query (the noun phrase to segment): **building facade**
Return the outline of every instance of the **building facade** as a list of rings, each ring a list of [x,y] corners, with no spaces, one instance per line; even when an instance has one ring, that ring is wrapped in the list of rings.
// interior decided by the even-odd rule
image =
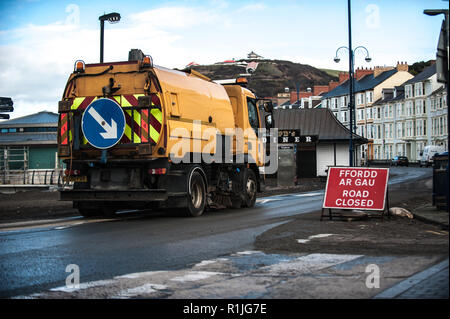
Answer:
[[[408,64],[398,62],[396,68],[390,67],[375,67],[372,73],[367,73],[356,79],[354,87],[355,97],[355,111],[356,133],[368,139],[369,143],[361,146],[361,158],[357,159],[360,164],[372,160],[388,160],[397,155],[407,156],[410,161],[418,161],[421,152],[426,145],[439,145],[448,150],[447,139],[447,110],[446,93],[442,84],[438,83],[436,79],[436,68],[434,64],[428,67],[415,77],[408,72]],[[346,81],[322,97],[322,106],[330,109],[334,114],[345,126],[349,127],[350,120],[348,107],[349,99],[349,83]]]
[[[57,135],[58,115],[54,113],[45,111],[14,119],[0,122],[0,184],[22,184],[57,183],[59,176],[59,170],[62,166],[57,157]]]
[[[407,156],[409,160],[414,162],[420,160],[420,155],[426,145],[439,145],[448,151],[447,134],[447,115],[448,109],[445,89],[443,85],[437,82],[436,68],[434,64],[424,69],[420,74],[405,82],[402,86],[383,89],[383,96],[374,104],[377,116],[374,124],[373,141],[373,150],[368,155],[368,159],[383,160],[391,159],[395,156]]]

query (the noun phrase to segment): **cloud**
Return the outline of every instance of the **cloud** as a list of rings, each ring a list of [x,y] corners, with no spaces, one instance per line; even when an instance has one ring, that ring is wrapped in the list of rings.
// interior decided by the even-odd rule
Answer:
[[[244,6],[236,10],[239,13],[251,13],[257,11],[263,10],[267,8],[263,3],[253,3]]]
[[[43,25],[30,24],[16,29],[0,31],[2,39],[0,43],[0,96],[8,96],[13,98],[15,110],[11,117],[13,118],[45,110],[57,112],[57,104],[61,97],[66,81],[73,68],[74,61],[81,58],[88,63],[95,63],[99,61],[99,30],[95,28],[89,28],[78,24],[79,19],[76,17]],[[124,23],[108,27],[105,33],[104,61],[122,61],[127,59],[129,50],[133,48],[140,48],[146,53],[152,55],[156,64],[171,67],[183,67],[186,61],[184,57],[189,55],[186,48],[179,44],[185,33],[186,28],[206,25],[215,21],[220,16],[216,12],[199,8],[181,7],[167,7],[132,14],[126,18]],[[76,7],[71,7],[71,12],[78,14]]]

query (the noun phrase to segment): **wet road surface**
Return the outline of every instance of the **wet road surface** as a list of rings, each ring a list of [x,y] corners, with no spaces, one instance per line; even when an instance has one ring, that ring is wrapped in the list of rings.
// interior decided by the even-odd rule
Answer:
[[[180,269],[188,265],[241,251],[252,249],[255,237],[267,230],[289,221],[294,215],[315,211],[321,208],[323,197],[323,191],[313,191],[306,193],[273,196],[258,199],[254,208],[250,209],[231,210],[227,209],[211,211],[199,218],[182,218],[168,217],[159,212],[138,213],[124,214],[119,218],[108,220],[87,220],[72,218],[60,224],[42,225],[11,230],[0,230],[0,297],[10,297],[35,293],[65,285],[67,264],[79,265],[81,282],[100,280],[135,272]],[[390,181],[391,185],[408,180],[431,176],[431,169],[411,168],[392,168],[395,175]]]

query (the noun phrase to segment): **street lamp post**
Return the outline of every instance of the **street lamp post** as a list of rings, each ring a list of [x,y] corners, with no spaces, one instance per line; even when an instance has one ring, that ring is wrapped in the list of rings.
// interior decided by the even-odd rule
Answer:
[[[348,0],[348,26],[349,46],[347,47],[343,46],[337,49],[334,61],[339,64],[338,50],[346,48],[349,52],[349,105],[348,103],[350,114],[350,127],[349,150],[349,166],[352,167],[354,166],[354,154],[353,137],[353,133],[356,129],[354,117],[355,117],[354,110],[354,52],[358,49],[365,49],[367,54],[365,59],[368,63],[371,61],[368,50],[365,47],[361,46],[356,47],[353,51],[352,46],[351,20],[351,19],[351,0]]]
[[[443,43],[438,43],[438,48],[436,65],[440,64],[442,66],[441,70],[437,70],[438,73],[442,71],[444,80],[446,87],[447,95],[446,99],[447,103],[447,151],[450,151],[450,131],[449,102],[449,60],[450,56],[449,47],[449,9],[430,9],[428,10],[424,10],[424,14],[431,16],[439,15],[440,14],[444,14],[443,30],[441,30],[441,38],[443,32]],[[447,211],[450,211],[449,194],[448,194],[450,187],[450,179],[449,175],[450,165],[450,155],[447,164],[447,206]],[[440,76],[438,76],[438,82],[443,80],[439,80]],[[443,44],[443,47],[440,45]]]
[[[105,14],[99,17],[100,23],[100,63],[103,63],[104,39],[104,22],[107,21],[111,23],[115,23],[119,22],[121,18],[119,13],[113,12],[114,13]]]
[[[351,47],[351,35],[350,38],[350,47],[343,46],[339,47],[336,51],[334,59],[335,62],[338,63],[340,62],[340,58],[338,56],[338,52],[342,49],[347,49],[349,53],[349,103],[348,103],[350,114],[349,119],[350,117],[350,126],[349,124],[350,129],[349,148],[349,166],[352,167],[354,166],[354,153],[353,136],[353,132],[356,131],[355,119],[354,100],[354,55],[357,49],[361,49],[365,50],[366,54],[365,61],[370,63],[371,58],[367,49],[363,46],[359,46],[352,50]]]

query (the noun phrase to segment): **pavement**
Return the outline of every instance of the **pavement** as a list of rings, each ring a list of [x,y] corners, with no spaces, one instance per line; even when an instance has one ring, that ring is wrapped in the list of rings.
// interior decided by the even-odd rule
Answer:
[[[445,230],[449,230],[449,212],[444,210],[439,210],[434,206],[430,204],[426,204],[419,207],[412,211],[413,216],[417,219],[422,221],[428,223],[439,225]]]

